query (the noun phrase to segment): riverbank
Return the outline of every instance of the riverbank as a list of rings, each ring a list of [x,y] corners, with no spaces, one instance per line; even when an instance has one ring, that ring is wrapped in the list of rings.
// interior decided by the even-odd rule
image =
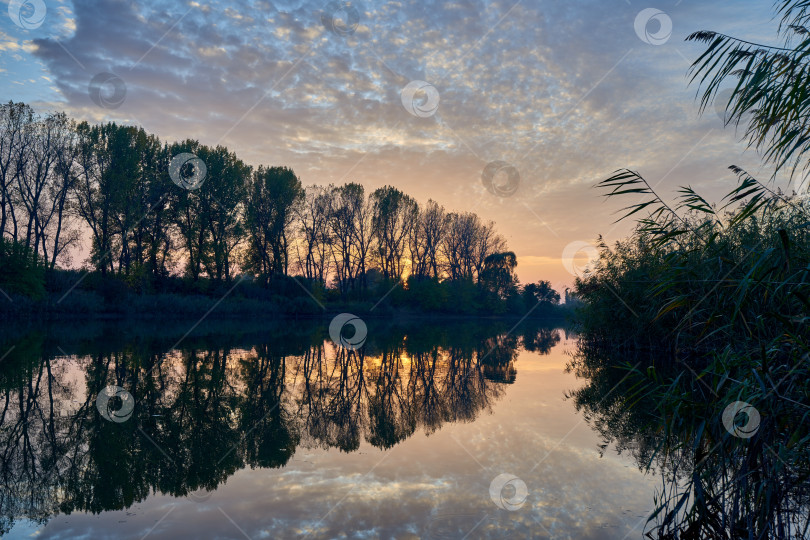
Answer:
[[[322,302],[301,292],[301,296],[262,299],[245,297],[235,286],[221,295],[200,294],[188,295],[172,293],[144,294],[126,294],[105,299],[103,295],[93,291],[77,290],[63,295],[49,295],[41,299],[33,299],[27,296],[11,294],[0,297],[0,320],[110,320],[178,320],[203,318],[224,319],[256,318],[269,319],[304,318],[309,319],[330,318],[339,313],[351,313],[366,318],[425,319],[493,319],[514,320],[524,318],[564,322],[573,318],[573,308],[558,304],[541,303],[526,310],[512,313],[489,313],[475,307],[466,309],[462,306],[448,306],[444,309],[426,310],[406,301],[355,300]]]

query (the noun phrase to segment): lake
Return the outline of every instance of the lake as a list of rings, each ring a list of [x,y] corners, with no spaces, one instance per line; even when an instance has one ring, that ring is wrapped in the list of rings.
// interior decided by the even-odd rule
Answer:
[[[534,323],[433,321],[394,324],[378,320],[367,321],[368,334],[362,347],[339,347],[330,338],[327,321],[259,322],[147,323],[61,324],[42,329],[5,328],[0,336],[0,467],[0,530],[6,538],[315,538],[543,538],[610,539],[641,538],[661,480],[642,473],[632,454],[601,446],[604,438],[591,417],[577,410],[572,394],[589,382],[569,368],[576,340],[564,330]]]

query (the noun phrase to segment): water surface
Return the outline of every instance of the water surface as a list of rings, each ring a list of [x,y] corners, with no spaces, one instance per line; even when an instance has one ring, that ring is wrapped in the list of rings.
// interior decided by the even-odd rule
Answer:
[[[566,396],[586,383],[566,370],[574,343],[564,330],[530,324],[437,322],[400,325],[368,320],[368,340],[357,352],[334,346],[323,323],[295,321],[271,324],[226,322],[201,324],[186,336],[192,324],[56,326],[48,329],[7,331],[2,344],[6,356],[0,365],[1,528],[7,538],[505,538],[640,538],[652,507],[657,480],[641,473],[633,460],[601,446],[602,439]],[[131,395],[131,415],[118,396],[100,410],[97,399],[109,387],[119,387]]]

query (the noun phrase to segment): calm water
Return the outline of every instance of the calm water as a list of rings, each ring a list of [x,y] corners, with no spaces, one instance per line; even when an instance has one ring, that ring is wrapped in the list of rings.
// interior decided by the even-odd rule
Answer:
[[[5,330],[0,354],[7,354],[0,364],[0,528],[6,538],[464,538],[640,538],[660,480],[642,474],[633,459],[608,448],[600,452],[601,437],[565,395],[587,384],[566,370],[573,343],[563,330],[524,325],[509,333],[511,324],[440,323],[397,327],[369,320],[367,343],[356,353],[334,346],[324,324],[295,322],[270,324],[204,323],[187,336],[190,325],[59,325],[39,331]],[[123,393],[104,404],[105,388],[118,385]]]

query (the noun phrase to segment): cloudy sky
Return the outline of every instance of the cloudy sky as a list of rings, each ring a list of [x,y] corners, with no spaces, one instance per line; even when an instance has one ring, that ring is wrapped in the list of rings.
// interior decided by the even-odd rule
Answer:
[[[30,0],[12,0],[0,22],[0,99],[28,102],[41,110],[64,110],[78,119],[135,123],[169,141],[193,137],[208,145],[225,144],[249,164],[290,165],[306,185],[357,181],[371,190],[390,183],[424,202],[431,198],[453,211],[472,211],[496,223],[519,258],[518,274],[523,282],[549,278],[559,288],[573,280],[566,257],[601,234],[615,240],[628,232],[627,224],[613,225],[621,201],[605,201],[592,186],[620,167],[635,168],[666,194],[687,183],[715,199],[733,184],[730,163],[760,172],[760,161],[711,110],[700,117],[686,71],[703,47],[683,41],[692,31],[710,29],[771,43],[776,37],[771,1],[625,0],[503,0],[326,2],[290,0],[253,2]],[[482,177],[486,165],[496,161],[495,189],[488,190]]]

